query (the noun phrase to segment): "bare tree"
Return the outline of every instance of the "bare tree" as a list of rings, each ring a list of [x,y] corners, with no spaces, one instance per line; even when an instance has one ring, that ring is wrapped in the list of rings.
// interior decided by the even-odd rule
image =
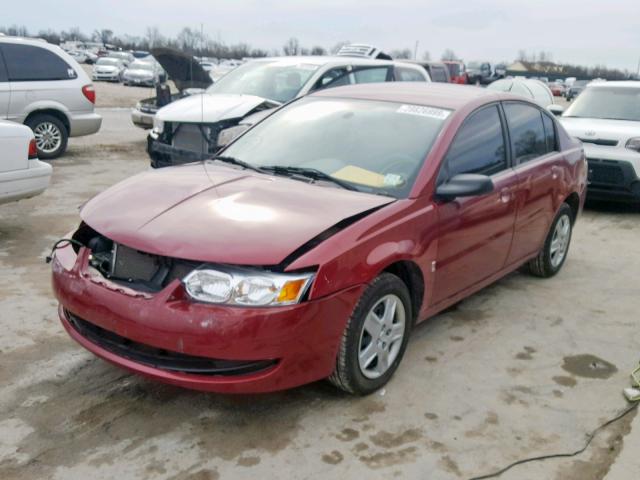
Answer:
[[[400,49],[392,50],[389,55],[393,58],[402,59],[411,59],[413,56],[412,50],[408,48],[403,48],[405,49]]]
[[[319,56],[326,55],[327,53],[325,48],[321,46],[315,46],[311,48],[310,54],[315,56]]]
[[[299,41],[296,37],[291,37],[285,44],[283,47],[283,52],[285,56],[294,56],[300,54],[300,46]]]
[[[204,45],[205,47],[206,40],[205,36],[199,30],[188,27],[184,27],[178,35],[176,39],[178,44],[181,49],[187,52],[194,53],[203,49]]]
[[[147,27],[145,34],[145,39],[149,48],[155,48],[164,44],[165,40],[161,34],[159,29],[156,25],[152,27]]]
[[[109,43],[110,43],[113,37],[113,31],[109,29],[102,29],[100,30],[95,30],[92,36],[96,42],[100,42],[105,46]]]
[[[518,51],[517,60],[521,62],[525,62],[528,61],[528,56],[526,50],[522,49]]]
[[[51,29],[47,29],[49,30],[40,30],[38,33],[38,37],[43,39],[50,43],[58,45],[60,44],[61,38],[59,34],[55,31]]]
[[[347,40],[343,41],[341,41],[337,43],[332,47],[331,52],[333,54],[334,54],[338,53],[341,48],[345,46],[350,44],[351,42]]]
[[[445,49],[441,57],[441,60],[451,61],[458,60],[457,56],[453,50],[451,49]]]
[[[429,61],[431,60],[431,56],[429,51],[425,51],[422,56],[423,61]]]
[[[62,40],[77,41],[85,41],[89,38],[82,32],[81,32],[80,28],[76,26],[69,29],[69,30],[60,32],[60,36]]]

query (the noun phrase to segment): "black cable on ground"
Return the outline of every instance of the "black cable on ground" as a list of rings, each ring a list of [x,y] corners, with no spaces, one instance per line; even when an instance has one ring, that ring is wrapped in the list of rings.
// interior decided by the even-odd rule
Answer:
[[[551,454],[523,459],[512,463],[498,471],[493,473],[470,478],[469,480],[484,480],[498,477],[509,470],[516,466],[528,463],[550,459],[572,457],[579,455],[587,449],[597,434],[602,430],[621,419],[638,407],[639,402],[636,402],[613,418],[602,424],[589,434],[585,445],[580,449],[574,452],[570,453]]]

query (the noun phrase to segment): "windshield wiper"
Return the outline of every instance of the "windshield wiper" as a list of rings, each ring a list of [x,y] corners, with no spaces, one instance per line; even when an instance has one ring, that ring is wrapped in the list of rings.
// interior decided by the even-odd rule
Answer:
[[[359,191],[359,189],[348,183],[334,177],[320,170],[314,168],[287,166],[274,165],[272,166],[266,166],[262,167],[263,171],[271,172],[275,174],[291,176],[296,175],[308,178],[312,180],[319,180],[331,182],[345,189],[353,191]]]
[[[215,156],[210,160],[219,160],[226,163],[243,167],[243,168],[255,171],[259,173],[269,173],[259,167],[255,166],[251,164],[235,158],[235,157],[220,155],[219,156]]]

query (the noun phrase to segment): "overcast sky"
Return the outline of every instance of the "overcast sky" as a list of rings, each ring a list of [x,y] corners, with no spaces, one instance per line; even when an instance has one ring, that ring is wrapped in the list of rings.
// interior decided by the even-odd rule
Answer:
[[[588,65],[599,64],[636,71],[640,57],[640,0],[577,1],[573,0],[399,0],[391,1],[369,0],[301,0],[295,1],[273,0],[132,0],[125,1],[85,0],[5,0],[0,25],[25,25],[31,32],[49,28],[64,29],[76,26],[89,33],[98,28],[110,28],[117,34],[143,35],[147,26],[157,26],[163,34],[173,36],[184,26],[199,28],[201,23],[209,36],[229,43],[246,42],[265,49],[280,48],[289,37],[297,37],[303,46],[321,45],[329,48],[341,40],[374,44],[384,49],[411,48],[419,41],[419,57],[427,49],[433,58],[439,58],[445,48],[449,48],[466,61],[485,59],[495,61],[515,59],[520,49],[552,52],[553,60]]]

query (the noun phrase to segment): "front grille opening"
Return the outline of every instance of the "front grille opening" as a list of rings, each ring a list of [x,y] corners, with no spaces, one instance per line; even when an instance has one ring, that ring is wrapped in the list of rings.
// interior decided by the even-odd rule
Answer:
[[[621,167],[614,163],[609,163],[592,159],[588,159],[589,177],[590,182],[594,184],[603,184],[611,186],[623,186],[625,183],[625,178],[624,173]]]
[[[201,375],[235,376],[256,373],[277,365],[277,360],[250,360],[244,361],[213,359],[208,357],[194,356],[158,348],[133,341],[97,326],[77,316],[65,309],[65,314],[71,325],[78,333],[91,342],[112,353],[140,364],[167,371]]]
[[[142,292],[153,293],[160,291],[175,279],[182,279],[202,263],[156,255],[137,250],[115,242],[94,230],[83,222],[79,228],[72,237],[87,247],[91,252],[89,264],[104,277],[114,282]],[[78,251],[79,247],[74,244],[74,250]]]

